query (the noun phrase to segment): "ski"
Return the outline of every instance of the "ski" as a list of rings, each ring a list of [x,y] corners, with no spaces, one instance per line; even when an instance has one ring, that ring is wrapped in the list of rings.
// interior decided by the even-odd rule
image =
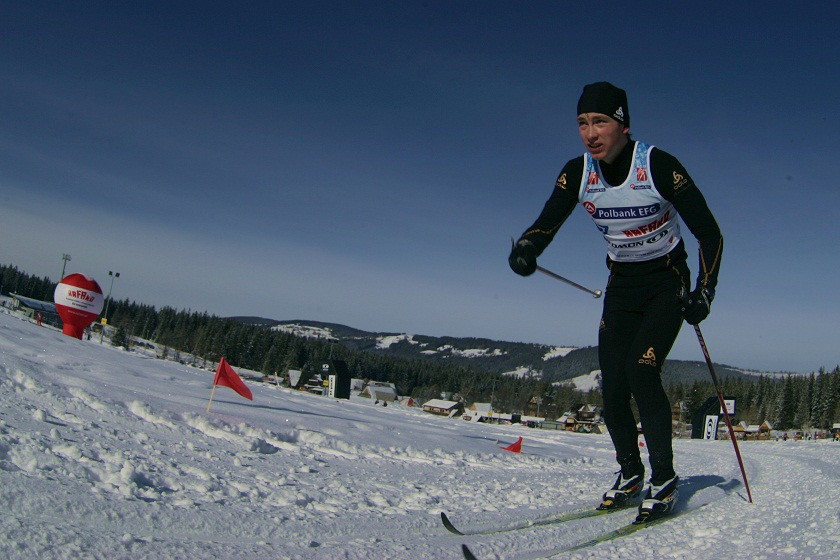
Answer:
[[[686,510],[677,512],[643,523],[630,523],[613,530],[605,532],[595,537],[575,545],[566,547],[562,547],[552,550],[544,550],[539,553],[539,558],[551,559],[552,558],[559,558],[571,552],[577,551],[633,534],[641,530],[661,523],[672,519],[682,514],[692,510]],[[466,544],[462,544],[462,552],[465,560],[479,560]]]
[[[587,548],[625,536],[632,534],[644,528],[652,526],[668,519],[672,516],[664,517],[646,523],[640,524],[631,523],[610,531],[604,533],[593,538],[573,546],[560,548],[553,550],[545,550],[540,553],[539,558],[557,558],[567,553]],[[462,544],[462,552],[465,560],[479,560],[466,544]]]
[[[548,558],[553,558],[566,553],[587,548],[622,537],[630,535],[638,531],[658,524],[673,518],[677,515],[673,513],[667,516],[661,517],[645,523],[631,523],[605,533],[571,547],[569,547],[551,552]]]
[[[490,535],[515,531],[541,526],[558,524],[571,521],[604,515],[619,511],[625,511],[630,508],[620,508],[604,510],[593,509],[579,510],[537,519],[533,519],[514,524],[483,529],[467,530],[460,530],[455,526],[444,512],[440,512],[441,520],[445,528],[455,535],[472,536]]]

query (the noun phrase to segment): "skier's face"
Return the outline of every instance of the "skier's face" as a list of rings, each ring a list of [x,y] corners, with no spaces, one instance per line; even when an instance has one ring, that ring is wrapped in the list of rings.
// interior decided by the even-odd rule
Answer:
[[[630,129],[605,114],[597,113],[584,113],[578,116],[579,133],[587,150],[594,159],[608,163],[612,163],[627,143],[627,134]]]

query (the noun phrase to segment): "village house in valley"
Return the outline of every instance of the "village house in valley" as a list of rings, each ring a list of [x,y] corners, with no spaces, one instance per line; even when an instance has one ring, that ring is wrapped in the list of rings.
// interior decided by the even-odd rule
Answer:
[[[423,410],[433,414],[454,417],[462,414],[464,410],[464,406],[463,402],[459,402],[440,399],[432,399],[423,404]]]

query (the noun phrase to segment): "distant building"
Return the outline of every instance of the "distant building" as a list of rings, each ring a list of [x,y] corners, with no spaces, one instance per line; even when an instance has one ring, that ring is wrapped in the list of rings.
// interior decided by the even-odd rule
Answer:
[[[287,375],[288,379],[288,383],[291,388],[300,389],[305,385],[308,380],[309,376],[304,376],[302,371],[294,369],[289,369]]]
[[[557,429],[561,425],[565,431],[584,433],[605,433],[606,431],[603,421],[599,414],[596,406],[587,404],[576,405],[574,409],[563,414],[558,420],[545,427],[552,429]]]
[[[492,407],[490,403],[472,403],[465,411],[462,417],[465,420],[475,422],[487,421],[488,419],[492,418]]]
[[[747,425],[744,421],[732,430],[736,433],[736,438],[740,435],[739,432],[743,433],[743,438],[749,440],[767,440],[771,439],[771,433],[773,429],[772,425],[766,421],[759,425]]]
[[[488,423],[505,424],[513,424],[520,423],[530,427],[536,427],[546,420],[544,417],[525,415],[518,413],[504,413],[492,409],[490,403],[473,403],[463,413],[462,418],[467,421]]]
[[[463,413],[464,407],[462,402],[458,402],[439,399],[432,399],[423,404],[423,410],[433,414],[453,417]]]
[[[22,312],[31,319],[35,320],[36,314],[41,313],[42,321],[49,324],[60,327],[62,323],[60,319],[56,308],[54,302],[43,301],[19,295],[14,293],[9,293],[15,309]]]
[[[576,417],[579,421],[584,422],[594,422],[600,419],[597,407],[594,405],[585,404],[580,406],[577,410]]]
[[[359,396],[368,397],[377,401],[392,402],[397,400],[397,390],[395,384],[386,382],[370,381],[361,392]]]
[[[324,394],[324,387],[321,375],[310,371],[305,371],[290,369],[287,374],[289,386],[294,389],[311,392],[317,394]]]
[[[477,403],[477,402],[470,405],[465,413],[474,413],[480,416],[489,416],[492,412],[492,407],[491,403]]]

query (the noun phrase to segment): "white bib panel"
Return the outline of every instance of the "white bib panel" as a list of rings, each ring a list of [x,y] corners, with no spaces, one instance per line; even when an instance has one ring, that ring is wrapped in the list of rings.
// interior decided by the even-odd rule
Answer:
[[[672,204],[661,196],[655,187],[650,170],[650,153],[653,147],[636,141],[632,163],[627,177],[621,185],[612,186],[603,181],[599,163],[586,153],[584,157],[584,171],[579,192],[579,201],[590,215],[606,241],[609,256],[613,261],[634,262],[651,260],[665,255],[673,249],[681,238],[678,216]]]

